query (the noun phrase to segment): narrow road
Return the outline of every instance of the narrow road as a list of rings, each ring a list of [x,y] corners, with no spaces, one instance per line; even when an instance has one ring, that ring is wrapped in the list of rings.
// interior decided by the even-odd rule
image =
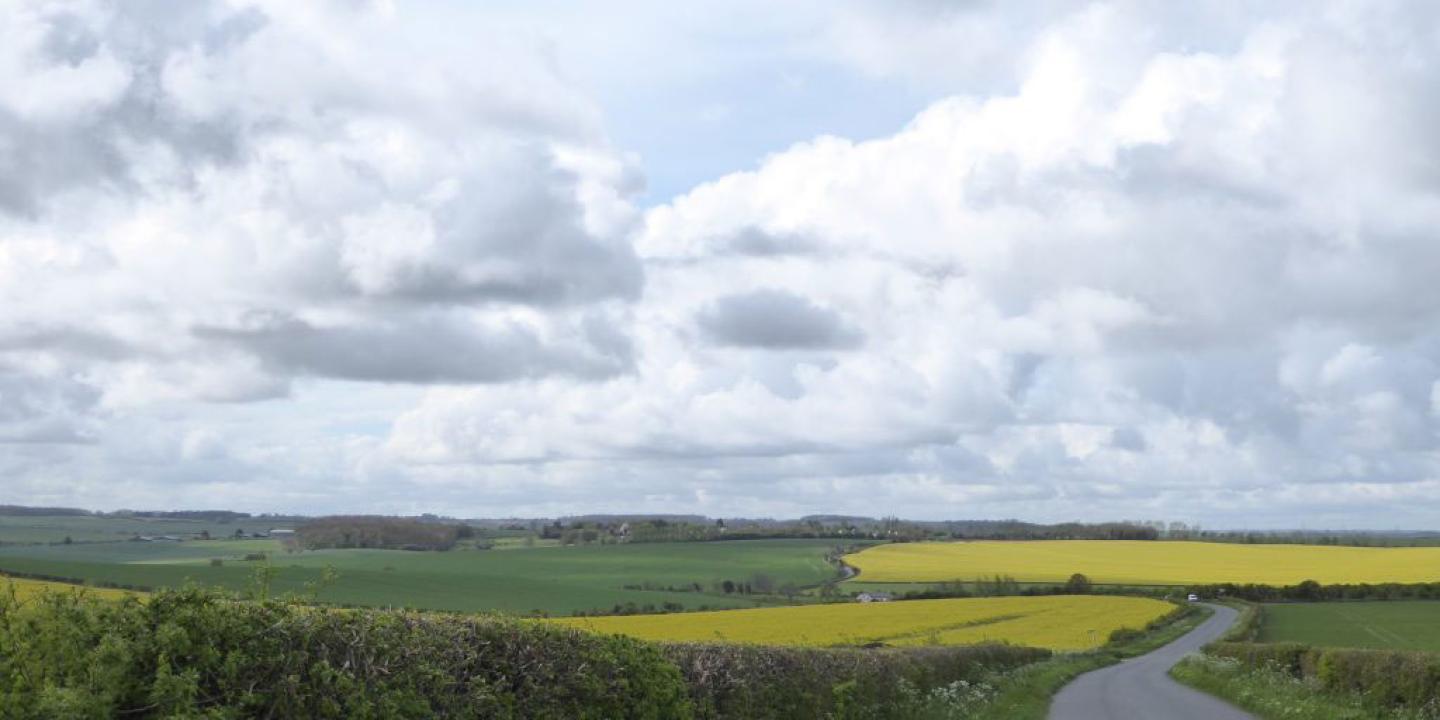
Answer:
[[[1189,633],[1150,653],[1084,674],[1063,688],[1055,697],[1048,716],[1051,720],[1254,720],[1253,716],[1221,700],[1178,683],[1168,676],[1168,670],[1182,658],[1222,635],[1236,619],[1237,611],[1228,607],[1206,604],[1215,611],[1210,618]]]

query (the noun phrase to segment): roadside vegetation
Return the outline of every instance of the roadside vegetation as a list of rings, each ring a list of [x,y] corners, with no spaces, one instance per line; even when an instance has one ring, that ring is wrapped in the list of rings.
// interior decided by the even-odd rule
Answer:
[[[788,718],[953,717],[985,679],[1050,656],[1047,650],[996,645],[878,650],[778,648],[707,644],[666,645],[499,617],[375,610],[325,610],[294,600],[247,600],[206,590],[163,591],[145,599],[108,600],[73,592],[40,593],[23,601],[8,593],[0,597],[0,700],[6,718],[97,717],[243,717],[708,718]]]
[[[1435,635],[1432,618],[1440,613],[1440,603],[1384,602],[1328,602],[1308,604],[1262,605],[1241,602],[1242,616],[1226,635],[1199,654],[1187,658],[1171,672],[1177,680],[1226,699],[1264,718],[1312,718],[1323,720],[1383,718],[1418,719],[1440,718],[1440,653],[1400,649]],[[1305,633],[1316,645],[1294,642],[1260,642],[1281,633]],[[1376,646],[1370,649],[1318,646],[1341,645],[1354,638],[1367,638]],[[1397,631],[1377,632],[1377,622],[1415,631],[1414,640]]]
[[[261,576],[248,599],[201,589],[166,590],[147,598],[104,599],[83,591],[39,592],[22,599],[13,593],[0,594],[0,704],[6,718],[88,717],[252,717],[716,718],[960,720],[1041,718],[1048,696],[1075,674],[1145,650],[1185,630],[1198,613],[1182,607],[1141,634],[1129,633],[1099,651],[1053,656],[1048,650],[1007,645],[865,649],[781,647],[708,643],[657,643],[592,633],[536,621],[404,611],[319,609],[306,599],[267,600]]]
[[[1313,677],[1301,677],[1274,666],[1252,666],[1233,658],[1204,655],[1195,655],[1185,659],[1172,670],[1172,676],[1182,683],[1225,699],[1265,720],[1283,720],[1301,718],[1308,720],[1432,720],[1438,716],[1433,698],[1415,707],[1397,706],[1372,689],[1368,691],[1334,688]]]

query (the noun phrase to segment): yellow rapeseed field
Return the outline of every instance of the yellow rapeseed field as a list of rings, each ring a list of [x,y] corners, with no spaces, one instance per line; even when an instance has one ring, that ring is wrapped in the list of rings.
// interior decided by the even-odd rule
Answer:
[[[1063,582],[1074,573],[1081,573],[1097,584],[1176,585],[1225,582],[1288,585],[1311,579],[1323,583],[1440,582],[1440,547],[1408,548],[1368,548],[1296,545],[1249,545],[1191,542],[1127,541],[979,541],[967,542],[885,544],[845,557],[846,562],[861,571],[858,579],[870,582],[939,582],[1008,575],[1022,582]]]
[[[137,595],[142,594],[131,591],[103,588],[92,588],[71,584],[41,581],[0,576],[0,593],[8,594],[13,587],[17,598],[22,601],[27,600],[44,592],[84,592],[98,598],[107,599],[119,599],[129,595]]]
[[[554,619],[564,625],[652,640],[677,641],[711,641],[779,645],[822,646],[853,645],[882,642],[888,645],[967,644],[995,641],[1066,651],[1090,649],[1105,644],[1111,632],[1122,627],[1139,629],[1175,609],[1171,603],[1146,598],[1091,596],[1046,596],[923,600],[882,603],[849,603],[689,613]]]

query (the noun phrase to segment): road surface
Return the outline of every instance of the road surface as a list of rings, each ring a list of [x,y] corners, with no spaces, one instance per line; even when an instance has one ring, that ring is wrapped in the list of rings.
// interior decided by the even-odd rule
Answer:
[[[1054,699],[1048,717],[1052,720],[1254,720],[1253,716],[1217,698],[1177,683],[1168,676],[1168,670],[1182,658],[1222,635],[1236,619],[1237,611],[1228,607],[1206,604],[1215,611],[1211,617],[1189,633],[1150,653],[1084,674],[1063,688]]]

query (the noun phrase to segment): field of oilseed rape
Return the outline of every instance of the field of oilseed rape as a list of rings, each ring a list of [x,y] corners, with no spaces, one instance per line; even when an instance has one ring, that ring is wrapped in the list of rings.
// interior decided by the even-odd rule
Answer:
[[[136,592],[113,589],[84,587],[79,585],[14,578],[0,576],[0,594],[8,595],[13,590],[16,600],[25,601],[45,592],[84,592],[93,597],[105,599],[118,599],[126,596],[140,594]]]
[[[1440,547],[1400,548],[1374,548],[1296,545],[1250,545],[1192,542],[1144,541],[977,541],[965,542],[888,544],[846,556],[845,561],[860,571],[857,579],[869,582],[933,582],[976,579],[1006,574],[1021,582],[1063,582],[1074,573],[1082,573],[1096,584],[1174,585],[1235,582],[1290,586],[1309,579],[1323,584],[1440,581]]]
[[[565,618],[552,621],[594,631],[660,641],[703,641],[777,645],[825,646],[858,645],[878,642],[895,646],[935,644],[956,645],[994,641],[1064,651],[1084,650],[1104,644],[1116,628],[1140,628],[1174,610],[1174,604],[1146,598],[1091,596],[1044,596],[901,601],[885,603],[850,603],[671,614]]]

